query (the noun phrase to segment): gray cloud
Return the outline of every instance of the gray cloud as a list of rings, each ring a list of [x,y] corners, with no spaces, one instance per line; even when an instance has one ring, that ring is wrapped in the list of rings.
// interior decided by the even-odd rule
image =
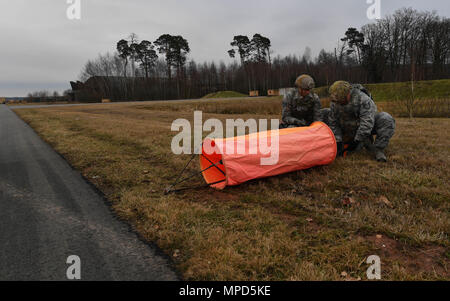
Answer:
[[[180,34],[187,38],[191,47],[190,58],[200,61],[230,61],[226,52],[234,35],[260,33],[271,38],[275,55],[301,54],[308,45],[315,55],[323,48],[331,50],[349,26],[359,27],[370,22],[366,16],[366,0],[315,1],[301,0],[184,0],[131,0],[127,1],[111,0],[82,0],[82,19],[78,21],[69,21],[66,17],[67,4],[65,0],[18,0],[12,1],[0,0],[0,95],[11,96],[22,96],[31,91],[39,89],[56,90],[60,91],[69,88],[68,82],[78,77],[81,68],[86,61],[108,51],[113,52],[117,41],[134,32],[142,39],[155,40],[161,33]],[[401,7],[411,7],[421,10],[435,10],[441,15],[450,16],[450,5],[448,0],[382,0],[382,9],[383,15],[391,13]]]

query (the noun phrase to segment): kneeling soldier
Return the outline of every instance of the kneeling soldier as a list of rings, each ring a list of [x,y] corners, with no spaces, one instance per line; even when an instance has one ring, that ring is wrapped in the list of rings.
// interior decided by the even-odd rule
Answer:
[[[296,79],[295,86],[298,88],[294,91],[290,92],[284,97],[282,107],[282,124],[280,125],[280,129],[286,128],[310,126],[313,122],[321,120],[321,105],[319,97],[311,91],[315,87],[315,83],[312,77],[308,75],[301,75]]]
[[[394,119],[390,114],[383,112],[377,112],[377,107],[368,91],[361,85],[353,85],[344,81],[337,81],[330,87],[331,103],[328,119],[328,124],[334,133],[338,144],[338,155],[342,155],[344,151],[344,145],[349,145],[349,151],[360,151],[364,146],[374,155],[377,161],[382,162],[387,162],[384,152],[388,145],[390,140],[394,134],[396,125]],[[376,139],[373,143],[373,135],[376,135]]]

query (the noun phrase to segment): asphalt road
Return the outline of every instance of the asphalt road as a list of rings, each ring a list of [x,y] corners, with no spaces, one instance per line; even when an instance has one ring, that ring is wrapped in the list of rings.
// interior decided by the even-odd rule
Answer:
[[[153,246],[144,243],[131,231],[127,225],[116,218],[99,194],[49,146],[40,139],[31,128],[22,121],[6,105],[0,105],[0,280],[67,280],[66,271],[72,265],[66,263],[68,256],[75,255],[80,258],[81,280],[178,280],[178,276],[171,267],[167,259]]]

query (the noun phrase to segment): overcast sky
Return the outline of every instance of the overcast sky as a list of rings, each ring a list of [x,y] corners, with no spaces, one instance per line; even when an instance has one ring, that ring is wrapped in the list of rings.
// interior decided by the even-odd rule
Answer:
[[[128,36],[131,32],[135,32],[139,38],[153,41],[164,33],[181,35],[187,39],[191,48],[190,57],[199,62],[208,61],[230,61],[226,52],[234,35],[243,34],[251,37],[255,32],[271,38],[274,55],[302,54],[306,46],[310,46],[314,57],[323,48],[331,50],[348,27],[359,27],[372,21],[367,18],[366,11],[369,6],[364,0],[181,0],[81,0],[81,20],[69,20],[66,15],[67,0],[0,0],[0,96],[24,96],[29,92],[42,89],[62,91],[69,88],[69,81],[78,79],[83,64],[89,59],[95,58],[99,53],[113,52],[117,41]],[[391,14],[397,9],[403,7],[412,7],[419,10],[436,10],[440,16],[450,16],[450,0],[381,0],[381,15]]]

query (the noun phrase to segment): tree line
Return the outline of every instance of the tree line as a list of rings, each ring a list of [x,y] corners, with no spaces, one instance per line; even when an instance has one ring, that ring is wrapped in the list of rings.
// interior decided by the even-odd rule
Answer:
[[[450,74],[450,18],[441,17],[435,12],[420,12],[411,8],[404,8],[382,19],[358,29],[351,27],[338,39],[336,47],[331,51],[321,50],[314,59],[308,46],[302,55],[274,56],[270,39],[256,32],[251,38],[245,35],[236,35],[230,42],[231,49],[223,50],[229,57],[239,59],[227,64],[222,61],[197,63],[193,60],[187,60],[190,49],[188,41],[180,35],[163,34],[153,42],[146,40],[139,41],[135,34],[119,41],[116,46],[117,53],[99,55],[96,59],[88,61],[82,71],[80,79],[84,81],[91,77],[102,77],[103,90],[114,91],[114,95],[103,96],[115,99],[164,99],[197,98],[209,93],[224,90],[232,90],[247,94],[249,90],[257,90],[264,96],[268,90],[292,86],[295,79],[299,74],[308,73],[314,77],[318,86],[329,85],[336,80],[343,79],[353,82],[368,83],[426,80],[448,78]],[[120,89],[104,88],[105,85],[120,85]]]
[[[27,95],[23,100],[27,102],[52,102],[63,101],[67,101],[69,96],[70,90],[66,90],[61,94],[57,91],[49,92],[51,91],[43,90],[39,90],[41,91],[36,91],[28,93]]]

